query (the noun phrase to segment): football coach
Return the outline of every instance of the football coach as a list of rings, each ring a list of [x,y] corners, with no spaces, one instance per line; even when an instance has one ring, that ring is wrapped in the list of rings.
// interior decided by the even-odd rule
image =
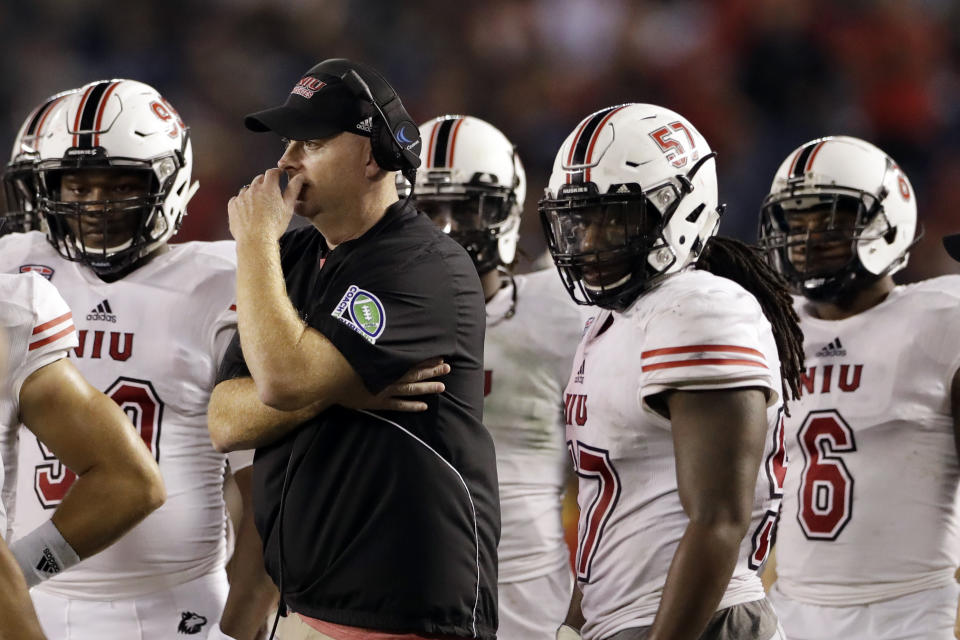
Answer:
[[[209,407],[210,436],[219,451],[256,447],[253,486],[255,521],[262,539],[267,572],[280,589],[281,600],[313,638],[465,638],[496,638],[496,554],[500,525],[494,446],[482,422],[484,301],[479,280],[468,254],[406,200],[398,201],[394,171],[413,179],[419,160],[420,133],[387,80],[369,66],[343,59],[329,59],[314,66],[297,82],[283,105],[247,116],[245,125],[254,131],[272,132],[288,141],[277,166],[256,178],[228,203],[230,230],[236,241],[238,334],[227,351]],[[284,234],[294,212],[311,224]],[[281,172],[290,179],[284,191],[280,185]]]

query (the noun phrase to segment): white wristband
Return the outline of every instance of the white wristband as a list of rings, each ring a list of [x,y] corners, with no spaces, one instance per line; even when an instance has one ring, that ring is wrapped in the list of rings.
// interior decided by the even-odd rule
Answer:
[[[555,636],[556,640],[581,640],[581,635],[577,630],[566,624],[562,624],[557,630]]]
[[[47,579],[56,575],[80,562],[80,558],[53,523],[51,519],[10,545],[10,550],[15,557],[26,580],[28,587],[32,587]]]
[[[228,635],[224,633],[219,624],[210,630],[207,636],[207,640],[235,640],[232,636],[228,636]]]

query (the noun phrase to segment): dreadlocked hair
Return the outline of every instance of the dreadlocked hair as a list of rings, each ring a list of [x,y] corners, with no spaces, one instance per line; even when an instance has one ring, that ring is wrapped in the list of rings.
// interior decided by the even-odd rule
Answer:
[[[756,298],[771,325],[779,354],[785,414],[789,415],[786,402],[788,398],[800,399],[800,380],[804,367],[803,335],[799,325],[799,319],[785,281],[764,260],[758,248],[732,238],[714,236],[707,241],[696,267],[738,283]]]

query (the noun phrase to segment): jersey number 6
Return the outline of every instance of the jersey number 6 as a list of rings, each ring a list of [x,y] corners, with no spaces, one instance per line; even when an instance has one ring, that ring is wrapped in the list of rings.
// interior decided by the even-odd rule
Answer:
[[[853,431],[836,410],[810,411],[798,432],[798,440],[805,459],[798,497],[798,521],[805,535],[810,540],[835,540],[852,517],[854,480],[842,458],[836,453],[857,451]]]

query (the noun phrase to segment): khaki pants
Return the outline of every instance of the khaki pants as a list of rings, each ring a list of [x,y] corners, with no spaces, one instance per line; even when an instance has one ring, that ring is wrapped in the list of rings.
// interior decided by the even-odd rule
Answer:
[[[784,640],[786,637],[779,624],[774,610],[769,601],[764,599],[732,606],[718,611],[711,619],[699,640]],[[643,640],[649,632],[649,627],[626,629],[611,636],[605,640]]]
[[[277,629],[276,640],[336,640],[311,627],[304,622],[297,614],[291,612],[285,617],[281,618]]]

